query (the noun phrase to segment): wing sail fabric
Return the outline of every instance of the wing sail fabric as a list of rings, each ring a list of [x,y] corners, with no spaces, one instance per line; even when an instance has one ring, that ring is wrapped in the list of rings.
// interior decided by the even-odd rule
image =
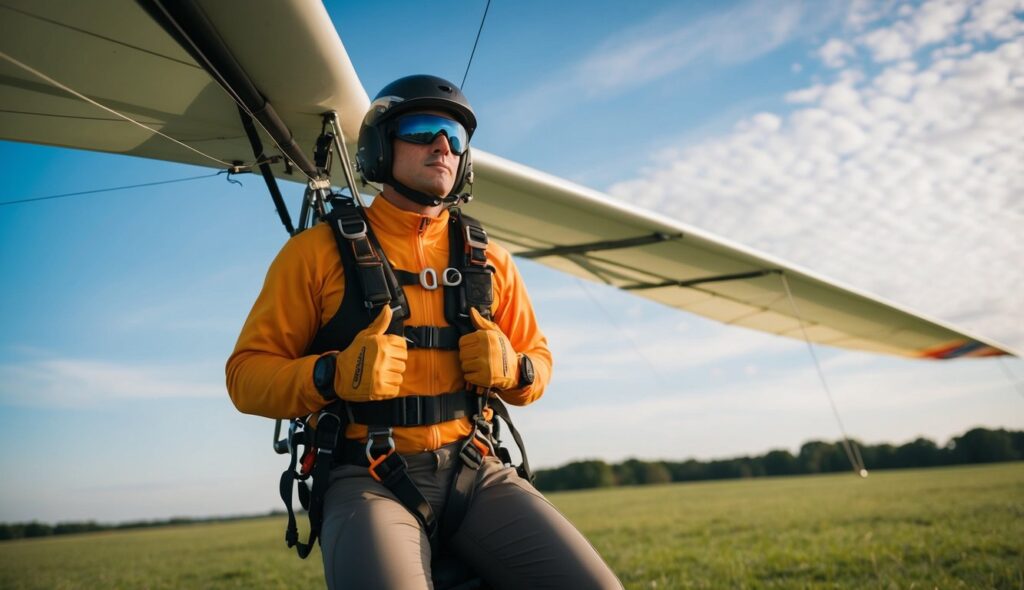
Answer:
[[[793,338],[807,337],[820,344],[903,356],[938,359],[1013,354],[1008,349],[675,221],[631,207],[590,190],[476,149],[474,201],[467,209],[513,252],[575,276],[606,283],[669,306],[727,323]],[[0,0],[0,52],[13,59],[0,59],[0,138],[12,140],[118,153],[209,166],[213,161],[69,94],[14,63],[20,62],[113,110],[223,162],[252,162],[253,154],[233,99],[136,3],[123,0],[40,2],[25,0]],[[204,0],[197,3],[249,78],[275,109],[300,145],[312,151],[324,111],[336,110],[351,144],[369,101],[324,7],[318,0],[257,0],[238,11],[233,3]],[[304,175],[279,163],[272,168],[278,178],[305,181]],[[274,152],[269,136],[259,132],[268,153]]]

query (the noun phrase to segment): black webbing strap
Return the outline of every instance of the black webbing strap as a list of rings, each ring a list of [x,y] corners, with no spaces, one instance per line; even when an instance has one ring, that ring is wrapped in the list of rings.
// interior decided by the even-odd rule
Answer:
[[[376,318],[376,311],[389,304],[395,311],[388,333],[401,335],[404,319],[409,316],[409,308],[403,289],[374,234],[362,208],[347,200],[336,200],[333,210],[328,216],[338,247],[351,253],[355,263],[355,269],[362,292],[365,306],[371,310],[371,316]]]
[[[524,443],[522,438],[512,421],[507,408],[503,402],[497,397],[494,397],[489,400],[489,405],[493,410],[495,415],[500,418],[507,426],[520,452],[522,463],[515,468],[520,476],[533,484],[534,479],[534,475],[529,465]],[[501,457],[506,464],[511,464],[511,461],[507,454],[507,449]]]
[[[375,471],[380,480],[419,521],[423,527],[428,538],[432,538],[436,530],[436,519],[432,508],[427,500],[408,474],[408,464],[402,455],[393,451],[384,461],[375,467]]]
[[[327,412],[320,412],[312,442],[308,438],[313,431],[308,431],[296,435],[291,444],[291,457],[288,470],[283,473],[280,480],[280,494],[285,504],[288,515],[288,521],[285,538],[288,548],[295,547],[300,558],[305,559],[311,552],[319,535],[323,517],[323,505],[330,478],[330,470],[334,463],[334,453],[344,426],[342,419],[338,415]],[[316,448],[316,461],[312,470],[313,483],[311,492],[306,488],[305,477],[296,471],[297,457],[297,449],[300,444],[311,445]],[[297,524],[292,504],[292,492],[298,479],[300,502],[309,512],[310,532],[306,542],[299,542]]]
[[[240,105],[238,109],[242,124],[251,146],[256,160],[259,164],[259,168],[272,199],[281,221],[290,235],[294,234],[295,230],[288,210],[285,204],[278,185],[265,155],[261,141],[250,116]]]
[[[412,349],[418,348],[450,350],[458,350],[460,335],[457,329],[452,327],[419,326],[411,327],[407,325],[404,329],[404,335],[407,341],[407,348]]]
[[[364,293],[364,299],[369,307],[378,308],[389,303],[391,299],[384,267],[384,260],[369,238],[369,225],[358,208],[341,207],[336,224],[341,236],[346,242],[356,261],[356,268]]]
[[[399,282],[403,286],[421,286],[421,281],[420,274],[415,272],[398,269],[394,269],[395,274]]]
[[[456,532],[464,518],[472,499],[479,467],[472,467],[464,462],[457,468],[452,481],[441,518],[439,529],[439,539],[446,542]],[[472,437],[465,442],[468,447],[472,447]],[[465,446],[462,452],[466,452]]]
[[[469,316],[469,308],[476,308],[484,318],[491,319],[490,310],[493,303],[493,288],[492,281],[493,267],[487,264],[486,250],[488,239],[486,232],[477,220],[465,215],[457,208],[451,208],[450,212],[449,245],[449,267],[458,269],[461,273],[461,282],[456,286],[445,286],[445,317],[449,324],[456,327],[463,335],[475,330]]]
[[[476,409],[473,416],[474,428],[469,437],[462,442],[459,453],[460,463],[453,476],[439,526],[439,540],[443,542],[450,538],[457,530],[463,521],[472,499],[479,470],[483,464],[486,454],[493,453],[495,448],[492,427],[484,418],[487,398],[478,395],[475,401]]]
[[[347,407],[348,416],[353,423],[397,427],[423,426],[473,416],[477,408],[477,400],[480,396],[475,392],[463,390],[434,396],[406,396],[385,400],[358,403],[348,402]]]

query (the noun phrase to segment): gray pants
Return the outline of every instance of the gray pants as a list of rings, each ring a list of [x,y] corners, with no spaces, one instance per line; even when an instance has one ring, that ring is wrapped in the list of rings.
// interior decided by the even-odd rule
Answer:
[[[556,588],[560,589],[623,588],[618,580],[587,540],[531,485],[491,456],[478,471],[474,495],[462,524],[447,544],[451,552],[474,570],[494,589]],[[372,479],[365,467],[350,465],[334,468],[325,501],[321,541],[326,580],[329,588],[371,589],[376,588],[431,589],[431,545],[418,521],[387,488]],[[435,451],[406,456],[410,475],[438,515],[444,504],[453,472],[459,462],[457,442]]]

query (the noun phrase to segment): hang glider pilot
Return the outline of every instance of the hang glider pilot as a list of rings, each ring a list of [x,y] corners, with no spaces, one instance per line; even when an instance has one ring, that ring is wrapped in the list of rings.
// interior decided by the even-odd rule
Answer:
[[[369,208],[342,207],[348,217],[318,225],[288,241],[272,264],[226,368],[229,393],[239,411],[276,418],[293,418],[333,408],[344,423],[325,495],[320,535],[326,580],[331,588],[431,588],[431,560],[448,551],[495,588],[621,588],[619,581],[585,538],[509,463],[507,451],[495,448],[491,425],[501,401],[523,406],[539,399],[551,375],[552,360],[521,278],[508,251],[488,240],[479,225],[455,208],[473,175],[469,142],[477,122],[467,99],[453,83],[420,74],[387,84],[374,100],[360,130],[358,160],[363,176],[384,186]],[[389,292],[379,286],[369,268],[378,247],[400,285]],[[360,238],[360,217],[368,221],[368,234]]]

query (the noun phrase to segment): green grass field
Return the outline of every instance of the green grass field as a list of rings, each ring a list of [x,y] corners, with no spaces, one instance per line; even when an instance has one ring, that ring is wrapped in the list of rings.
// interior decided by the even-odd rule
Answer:
[[[551,494],[552,501],[587,535],[629,588],[1024,588],[1024,463],[923,470],[878,472],[861,481],[850,474],[683,484]],[[231,523],[81,535],[0,543],[0,588],[270,588],[323,587],[319,553],[302,562],[283,546],[284,519],[269,518]]]

